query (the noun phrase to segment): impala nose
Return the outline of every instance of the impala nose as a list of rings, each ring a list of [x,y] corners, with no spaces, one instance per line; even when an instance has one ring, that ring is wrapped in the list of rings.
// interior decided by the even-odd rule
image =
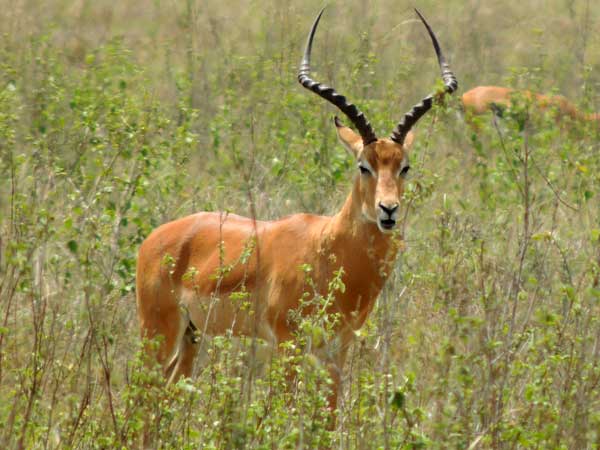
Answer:
[[[380,202],[378,206],[384,212],[391,218],[394,213],[398,209],[399,205],[400,204],[396,203],[389,205],[384,205],[384,204]]]

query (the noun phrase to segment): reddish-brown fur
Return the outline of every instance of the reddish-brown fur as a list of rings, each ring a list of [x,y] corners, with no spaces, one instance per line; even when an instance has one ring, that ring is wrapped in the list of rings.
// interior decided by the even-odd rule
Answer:
[[[367,161],[375,174],[357,174],[350,193],[340,211],[332,217],[304,214],[296,214],[276,221],[266,222],[218,212],[202,212],[160,226],[145,240],[140,248],[137,269],[137,303],[142,335],[148,338],[164,336],[157,356],[170,380],[190,375],[197,346],[187,327],[190,319],[200,332],[219,336],[230,330],[236,335],[257,336],[276,345],[293,337],[294,325],[289,319],[289,312],[298,308],[302,294],[309,290],[301,266],[307,264],[312,267],[311,276],[319,292],[325,294],[334,271],[343,267],[344,292],[337,291],[328,312],[340,314],[341,319],[337,329],[338,341],[316,353],[327,366],[335,383],[331,406],[336,404],[338,383],[346,352],[355,331],[363,325],[389,274],[401,244],[399,235],[378,226],[379,203],[390,206],[400,203],[403,190],[403,178],[399,173],[401,168],[407,165],[406,152],[412,141],[410,133],[403,146],[387,139],[380,139],[363,148],[362,139],[348,127],[340,126],[338,132],[339,139],[360,160]],[[254,314],[250,314],[229,298],[230,293],[247,290]]]
[[[557,114],[557,121],[564,117],[568,117],[574,120],[598,122],[600,124],[600,114],[586,114],[581,112],[570,102],[564,97],[559,95],[555,96],[549,96],[525,90],[516,90],[509,88],[494,86],[478,86],[466,92],[462,96],[462,103],[466,113],[480,115],[492,110],[493,105],[497,105],[507,107],[511,107],[511,97],[514,95],[521,95],[526,99],[531,100],[535,100],[535,105],[543,110],[550,108],[555,109]]]

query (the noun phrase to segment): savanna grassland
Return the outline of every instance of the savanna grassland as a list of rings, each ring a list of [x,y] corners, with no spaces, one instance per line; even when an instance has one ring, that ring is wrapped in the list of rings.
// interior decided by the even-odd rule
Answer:
[[[297,84],[296,73],[306,35],[321,1],[173,1],[3,0],[0,9],[0,448],[141,448],[144,433],[155,448],[316,448],[599,449],[600,437],[600,124],[556,121],[552,110],[540,111],[522,100],[499,120],[485,115],[467,124],[458,103],[460,93],[474,86],[495,84],[565,95],[588,114],[600,110],[600,2],[588,0],[515,1],[332,1],[325,14],[312,52],[316,74],[360,106],[383,137],[408,109],[441,83],[431,43],[411,8],[418,5],[435,30],[459,80],[459,94],[436,108],[418,123],[403,209],[406,248],[366,325],[359,332],[348,359],[336,428],[327,430],[327,375],[303,350],[305,341],[331,332],[322,320],[303,319],[295,342],[260,366],[254,365],[255,343],[222,338],[212,340],[193,378],[165,388],[159,370],[142,359],[135,301],[135,255],[142,240],[161,223],[201,210],[226,210],[267,220],[302,211],[331,215],[342,205],[357,166],[337,142],[332,121],[336,109]],[[292,387],[285,382],[290,369],[298,373]]]

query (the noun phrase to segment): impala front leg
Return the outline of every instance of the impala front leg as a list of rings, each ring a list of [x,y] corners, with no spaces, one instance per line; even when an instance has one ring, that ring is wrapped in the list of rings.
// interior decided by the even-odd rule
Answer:
[[[328,398],[328,404],[331,414],[331,419],[328,425],[328,429],[334,429],[336,424],[336,412],[338,405],[339,394],[343,391],[343,374],[347,353],[351,340],[345,334],[341,334],[324,346],[316,351],[315,355],[327,369],[331,382],[331,392]]]
[[[327,368],[332,382],[332,391],[328,400],[329,402],[329,407],[332,412],[336,410],[338,406],[338,400],[339,394],[343,389],[343,373],[347,352],[347,347],[339,350],[334,359],[327,364]]]

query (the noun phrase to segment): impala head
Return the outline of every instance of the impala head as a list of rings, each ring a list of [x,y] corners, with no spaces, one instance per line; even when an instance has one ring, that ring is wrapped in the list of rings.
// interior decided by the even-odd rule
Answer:
[[[360,206],[363,217],[368,221],[376,223],[379,229],[384,233],[391,232],[397,224],[399,212],[400,203],[404,188],[404,181],[410,168],[408,157],[408,151],[413,138],[413,133],[408,133],[402,145],[390,139],[378,139],[365,146],[361,136],[345,125],[336,116],[335,123],[339,140],[349,152],[353,154],[356,159],[356,169],[357,173],[355,194],[359,197],[354,199]]]
[[[400,202],[404,186],[404,180],[409,169],[408,150],[414,137],[410,131],[412,127],[432,106],[434,97],[453,93],[458,87],[457,81],[445,60],[435,35],[422,15],[416,10],[417,14],[425,26],[431,38],[441,70],[444,84],[444,90],[429,95],[411,109],[396,126],[388,139],[378,139],[371,125],[362,112],[353,104],[348,102],[345,97],[339,94],[331,87],[326,86],[310,78],[310,58],[314,36],[323,11],[321,10],[310,31],[298,75],[298,81],[305,87],[335,105],[347,116],[358,131],[358,134],[345,125],[336,117],[335,122],[339,139],[347,149],[353,153],[357,161],[357,170],[361,172],[357,182],[362,214],[368,221],[376,222],[381,232],[391,232],[397,224]]]

